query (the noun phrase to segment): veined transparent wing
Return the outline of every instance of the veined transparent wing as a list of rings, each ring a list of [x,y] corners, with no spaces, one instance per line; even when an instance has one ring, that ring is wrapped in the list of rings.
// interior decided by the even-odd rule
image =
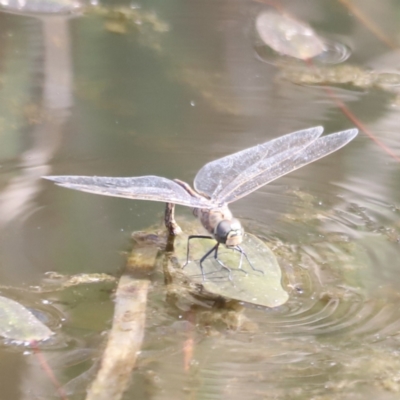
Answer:
[[[200,198],[193,197],[181,186],[177,183],[166,178],[155,176],[129,177],[123,178],[118,177],[74,176],[44,176],[43,178],[53,181],[58,185],[63,187],[91,193],[109,196],[133,199],[167,202],[192,207],[197,207],[210,208],[215,206],[205,198]]]
[[[194,187],[196,191],[214,199],[222,197],[218,194],[224,192],[224,188],[232,183],[237,177],[241,176],[242,172],[253,165],[263,160],[278,156],[280,154],[290,152],[295,153],[311,143],[319,137],[323,131],[323,127],[319,126],[288,134],[269,141],[263,144],[252,147],[227,156],[208,163],[201,168],[194,179]]]
[[[212,197],[211,201],[215,203],[229,203],[237,200],[256,190],[262,186],[278,178],[319,159],[341,148],[353,139],[358,133],[358,129],[351,129],[325,136],[311,142],[308,146],[301,148],[297,147],[297,152],[290,149],[284,152],[278,153],[273,157],[265,158],[250,166],[239,174],[233,181],[219,191],[216,198]]]

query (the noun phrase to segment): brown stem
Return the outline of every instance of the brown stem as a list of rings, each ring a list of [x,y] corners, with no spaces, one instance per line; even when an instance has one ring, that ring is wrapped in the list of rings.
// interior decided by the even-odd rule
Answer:
[[[175,204],[171,203],[166,203],[165,213],[164,222],[165,220],[165,225],[168,231],[169,235],[174,236],[178,235],[178,234],[182,233],[182,230],[176,222],[174,216]]]

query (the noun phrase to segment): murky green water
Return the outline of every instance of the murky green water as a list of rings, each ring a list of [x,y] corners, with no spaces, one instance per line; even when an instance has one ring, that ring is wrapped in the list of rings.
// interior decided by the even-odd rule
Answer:
[[[39,177],[50,174],[125,176],[158,175],[191,182],[201,166],[211,160],[304,127],[323,125],[327,133],[354,127],[337,104],[344,104],[378,140],[400,158],[398,69],[400,5],[395,1],[352,1],[375,26],[363,22],[340,1],[281,1],[278,8],[303,21],[332,43],[341,43],[350,53],[346,62],[334,66],[319,60],[313,66],[260,50],[253,31],[256,15],[272,7],[257,1],[124,2],[124,12],[116,10],[115,2],[101,3],[113,9],[92,5],[80,15],[38,18],[0,12],[0,294],[24,304],[56,334],[40,348],[69,399],[83,399],[96,370],[113,317],[115,281],[70,282],[67,277],[83,273],[105,273],[119,278],[132,247],[131,233],[162,225],[163,204],[96,196],[59,188]],[[400,310],[399,183],[398,161],[361,132],[351,144],[330,156],[270,184],[232,205],[232,210],[242,221],[246,230],[268,241],[282,268],[282,285],[289,295],[288,303],[273,309],[250,306],[215,309],[179,292],[165,285],[161,262],[152,276],[147,302],[144,340],[126,399],[225,399],[397,399],[400,391]],[[0,400],[57,398],[56,390],[29,347],[16,346],[9,339],[0,345]],[[179,206],[176,214],[190,220],[191,211]]]

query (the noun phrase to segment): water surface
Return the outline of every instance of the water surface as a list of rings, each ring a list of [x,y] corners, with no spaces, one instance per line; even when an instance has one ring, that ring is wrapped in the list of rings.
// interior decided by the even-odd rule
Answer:
[[[299,129],[322,124],[328,133],[354,127],[327,92],[326,87],[380,140],[400,158],[398,86],[394,85],[368,86],[330,82],[316,85],[288,78],[288,69],[308,67],[275,54],[269,63],[261,61],[255,50],[254,23],[257,14],[270,7],[258,1],[124,2],[130,13],[111,14],[93,6],[78,16],[34,17],[0,12],[0,275],[1,293],[35,310],[58,338],[42,348],[61,385],[65,385],[69,398],[83,399],[111,323],[113,283],[85,284],[47,291],[50,270],[67,276],[80,273],[107,273],[118,277],[125,264],[132,232],[162,224],[163,204],[97,196],[61,189],[39,178],[46,174],[130,176],[157,175],[192,182],[197,170],[208,161]],[[400,268],[398,162],[362,133],[351,144],[334,154],[262,188],[231,206],[233,213],[242,220],[247,230],[267,240],[282,268],[284,289],[289,293],[289,302],[275,309],[245,307],[234,323],[217,310],[193,309],[184,301],[169,302],[161,271],[155,274],[149,294],[144,346],[126,398],[150,398],[397,399],[399,390]],[[398,15],[400,11],[397,2],[357,2],[363,13],[391,40],[388,44],[377,37],[340,2],[311,0],[300,4],[289,1],[279,3],[283,9],[312,26],[317,33],[348,46],[352,52],[345,64],[380,73],[398,74]],[[5,342],[0,348],[0,399],[57,398],[53,386],[28,350]],[[190,337],[194,353],[186,365],[184,347]],[[190,220],[191,211],[180,207],[176,213]],[[113,1],[101,5],[117,7]]]

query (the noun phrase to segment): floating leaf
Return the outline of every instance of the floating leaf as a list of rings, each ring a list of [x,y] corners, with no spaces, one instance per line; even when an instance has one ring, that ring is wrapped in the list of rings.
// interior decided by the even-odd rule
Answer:
[[[223,263],[231,269],[231,273],[221,267],[211,254],[203,263],[205,279],[202,278],[199,262],[200,258],[216,244],[215,240],[199,239],[191,239],[190,244],[190,262],[182,271],[190,282],[200,286],[208,293],[267,307],[276,307],[285,303],[288,299],[288,293],[282,288],[281,279],[281,270],[273,253],[265,243],[253,235],[247,233],[241,246],[248,256],[250,261],[254,268],[263,272],[253,270],[245,258],[243,258],[242,269],[238,269],[240,261],[240,253],[236,251],[221,246],[217,256]],[[188,236],[183,234],[177,237],[174,244],[175,252],[175,262],[180,268],[186,261],[187,242]]]
[[[27,309],[15,301],[2,296],[0,296],[0,336],[9,339],[21,342],[39,341],[48,339],[53,333],[48,327],[41,322]]]
[[[304,60],[312,58],[324,52],[326,48],[324,41],[318,37],[314,31],[310,26],[287,15],[277,13],[271,10],[260,13],[256,19],[256,30],[262,41],[274,50],[279,53]]]

